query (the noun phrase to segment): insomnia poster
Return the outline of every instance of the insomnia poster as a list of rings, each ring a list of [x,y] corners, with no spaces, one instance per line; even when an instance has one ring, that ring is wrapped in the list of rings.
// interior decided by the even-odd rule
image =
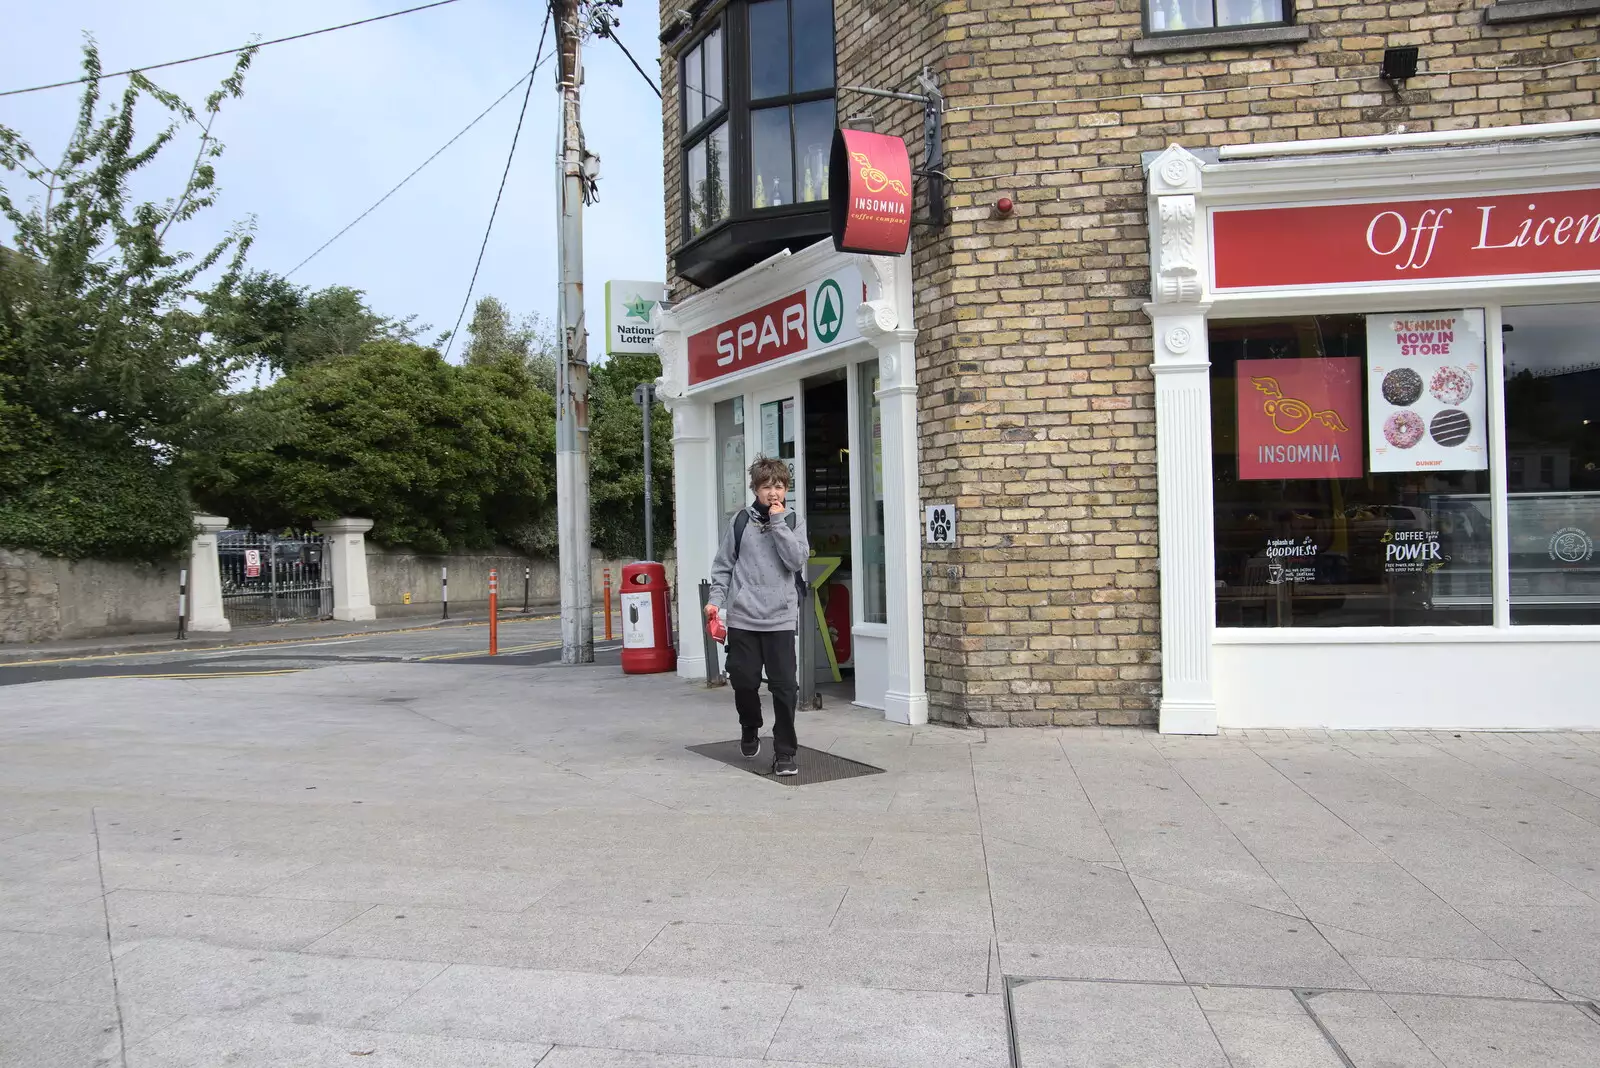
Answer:
[[[1239,478],[1243,480],[1360,478],[1363,473],[1363,442],[1359,421],[1361,368],[1359,358],[1240,360],[1236,366]]]
[[[1485,336],[1481,309],[1367,315],[1368,433],[1372,472],[1486,470],[1488,465],[1486,418]]]

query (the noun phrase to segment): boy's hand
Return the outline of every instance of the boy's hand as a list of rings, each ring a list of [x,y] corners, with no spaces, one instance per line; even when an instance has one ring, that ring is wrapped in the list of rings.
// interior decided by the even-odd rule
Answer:
[[[781,500],[770,504],[768,511],[768,516],[769,520],[776,517],[782,516],[785,512],[785,504]]]
[[[719,610],[717,606],[713,604],[707,604],[704,609],[704,613],[707,620],[714,620],[719,614]]]

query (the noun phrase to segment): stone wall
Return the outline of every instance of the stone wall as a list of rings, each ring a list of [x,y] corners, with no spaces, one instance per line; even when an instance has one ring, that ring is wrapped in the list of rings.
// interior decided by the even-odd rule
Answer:
[[[1143,40],[1141,0],[1032,3],[1015,0],[836,0],[839,84],[910,90],[926,62],[946,94],[946,171],[952,176],[952,223],[941,233],[918,228],[915,238],[922,498],[959,506],[959,547],[924,551],[929,707],[937,720],[995,725],[1155,722],[1160,680],[1158,554],[1151,334],[1141,307],[1148,299],[1148,237],[1141,154],[1177,142],[1193,150],[1260,141],[1457,129],[1600,118],[1600,74],[1592,63],[1530,70],[1600,55],[1600,15],[1569,15],[1506,23],[1484,18],[1561,5],[1490,3],[1485,0],[1297,0],[1293,40],[1224,46],[1204,38]],[[907,136],[916,163],[922,160],[917,107],[841,93],[841,119],[869,109],[879,131]],[[679,247],[676,63],[664,63],[668,253]],[[1398,93],[1377,76],[1385,47],[1419,46],[1421,72]],[[1002,195],[1017,203],[1009,218],[993,208]],[[663,1],[664,19],[683,4]],[[674,279],[675,297],[693,289]]]
[[[446,556],[418,554],[374,546],[367,543],[367,568],[371,601],[380,618],[419,615],[435,616],[441,613],[441,565],[449,568],[449,590],[452,613],[486,612],[489,570],[497,569],[500,580],[500,603],[503,608],[518,608],[523,604],[524,568],[529,569],[530,607],[554,611],[560,604],[559,565],[555,560],[537,559],[510,553],[457,553]],[[614,608],[624,565],[633,561],[608,561],[596,555],[591,560],[594,603],[598,628],[603,610],[603,568],[611,568]],[[675,581],[675,562],[666,560],[669,583]],[[409,592],[410,604],[404,602]]]
[[[143,564],[94,560],[69,561],[24,550],[0,550],[0,643],[40,642],[150,632],[176,633],[181,563]]]

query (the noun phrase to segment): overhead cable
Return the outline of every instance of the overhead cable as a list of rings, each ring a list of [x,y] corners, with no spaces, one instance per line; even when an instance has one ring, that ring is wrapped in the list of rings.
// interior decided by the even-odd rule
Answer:
[[[515,154],[533,85],[531,72],[503,173],[470,281],[457,320],[448,337],[444,357],[448,358],[473,292]],[[551,19],[551,13],[547,11],[536,53],[535,72],[544,60],[542,54]]]
[[[285,278],[290,277],[369,215],[484,118],[525,81],[530,81],[538,69],[538,64],[514,83],[471,121],[398,183],[358,216],[285,274]]]
[[[239,53],[249,49],[265,47],[377,22],[458,2],[458,0],[436,0],[430,3],[386,14],[270,40],[251,43],[188,58],[132,68],[98,76],[103,79],[150,71]],[[0,91],[0,98],[86,83],[94,79],[86,76],[49,84],[4,91]]]

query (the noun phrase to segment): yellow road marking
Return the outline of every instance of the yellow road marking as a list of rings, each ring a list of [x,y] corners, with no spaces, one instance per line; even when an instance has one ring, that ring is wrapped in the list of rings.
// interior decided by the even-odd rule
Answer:
[[[283,638],[216,646],[192,647],[195,653],[224,652],[268,646],[301,645],[312,645],[331,640],[385,636],[399,634],[487,627],[488,620],[468,623],[453,623],[443,626],[435,624],[378,631],[360,632],[346,632],[311,638]],[[24,661],[0,662],[0,668],[79,662],[188,653],[191,649],[175,647],[170,649],[135,652],[96,654],[73,657],[44,658]],[[502,618],[499,624],[542,622],[558,619],[560,616],[547,616]]]
[[[266,676],[280,676],[299,672],[306,669],[278,669],[276,670],[184,673],[157,673],[92,676],[90,678],[113,679],[155,679],[182,680]]]
[[[488,656],[487,648],[477,649],[418,657],[415,662],[427,662]],[[498,650],[498,655],[510,655],[561,647],[562,641],[557,641],[506,647]]]

